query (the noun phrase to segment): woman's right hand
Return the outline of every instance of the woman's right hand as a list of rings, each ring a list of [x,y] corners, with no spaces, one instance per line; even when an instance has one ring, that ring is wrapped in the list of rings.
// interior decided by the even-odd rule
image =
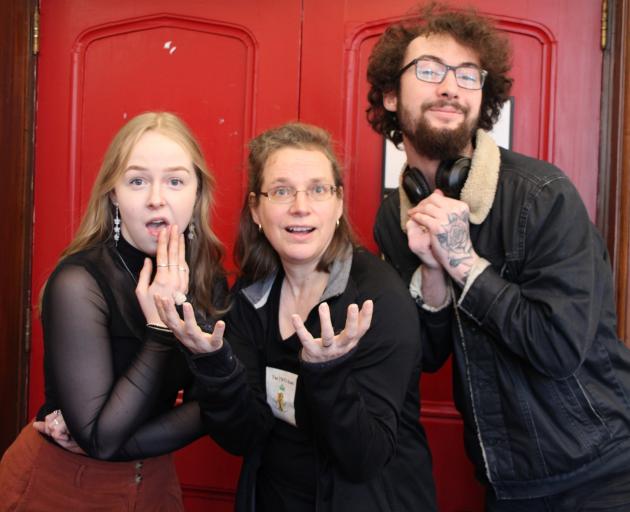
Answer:
[[[162,321],[175,335],[183,345],[187,347],[192,353],[208,353],[213,352],[219,349],[223,346],[223,336],[225,329],[225,323],[221,321],[216,322],[212,334],[205,333],[197,324],[192,305],[187,302],[182,305],[184,319],[182,320],[177,312],[173,298],[169,296],[165,296],[161,297],[156,295],[155,300],[156,307]]]
[[[62,414],[60,410],[56,410],[46,416],[44,421],[35,421],[32,426],[40,433],[51,437],[59,446],[71,452],[78,454],[85,455],[85,451],[80,447],[72,437],[69,432]]]
[[[189,270],[185,257],[185,240],[183,234],[179,234],[177,225],[173,225],[159,232],[156,259],[157,270],[151,283],[152,263],[150,259],[146,258],[142,269],[140,273],[136,290],[136,295],[146,320],[148,324],[164,326],[156,307],[155,296],[169,296],[179,304],[185,302],[189,281]]]

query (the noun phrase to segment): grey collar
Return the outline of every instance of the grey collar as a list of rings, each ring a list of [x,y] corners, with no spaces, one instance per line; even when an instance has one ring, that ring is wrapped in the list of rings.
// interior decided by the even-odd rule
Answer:
[[[490,135],[483,130],[479,129],[476,135],[476,146],[473,154],[470,172],[461,193],[461,200],[468,204],[470,211],[470,223],[475,224],[481,224],[486,218],[489,213],[493,203],[497,187],[500,167],[500,150]],[[399,186],[400,206],[400,218],[402,231],[406,231],[405,225],[408,219],[407,212],[412,206],[409,201],[401,186]]]
[[[323,302],[335,296],[342,294],[346,288],[348,283],[352,264],[352,246],[348,245],[342,256],[332,263],[327,285],[319,301]],[[253,283],[240,291],[256,310],[265,306],[267,301],[275,279],[277,275],[277,270],[265,278]]]

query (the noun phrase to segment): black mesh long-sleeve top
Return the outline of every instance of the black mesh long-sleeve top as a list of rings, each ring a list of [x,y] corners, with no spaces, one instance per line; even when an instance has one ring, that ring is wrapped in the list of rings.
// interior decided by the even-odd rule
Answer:
[[[103,244],[65,258],[52,273],[45,290],[42,306],[42,321],[44,333],[45,402],[37,416],[39,420],[55,409],[61,409],[71,435],[90,457],[109,460],[129,460],[160,455],[176,450],[204,434],[198,403],[192,399],[193,379],[176,339],[171,335],[146,327],[146,321],[135,295],[136,282],[146,256],[122,239],[115,248],[113,244]],[[227,283],[221,282],[214,287],[223,301]],[[174,406],[178,391],[184,389],[184,404]]]

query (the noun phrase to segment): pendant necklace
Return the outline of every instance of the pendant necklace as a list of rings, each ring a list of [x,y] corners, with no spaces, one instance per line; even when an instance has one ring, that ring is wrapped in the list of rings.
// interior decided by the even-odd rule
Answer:
[[[125,269],[135,284],[137,285],[137,280],[136,278],[129,268],[122,256],[118,251],[119,250],[115,250],[116,254],[120,260]]]

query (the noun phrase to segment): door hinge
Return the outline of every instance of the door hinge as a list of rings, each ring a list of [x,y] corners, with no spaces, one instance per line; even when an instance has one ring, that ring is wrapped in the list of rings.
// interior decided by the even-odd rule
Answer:
[[[32,49],[33,55],[39,55],[40,35],[40,29],[39,25],[40,17],[39,9],[40,8],[36,7],[33,16],[33,35],[32,44],[33,48]]]
[[[607,48],[608,36],[608,0],[602,0],[601,11],[601,42],[600,40],[601,47],[602,52]]]

